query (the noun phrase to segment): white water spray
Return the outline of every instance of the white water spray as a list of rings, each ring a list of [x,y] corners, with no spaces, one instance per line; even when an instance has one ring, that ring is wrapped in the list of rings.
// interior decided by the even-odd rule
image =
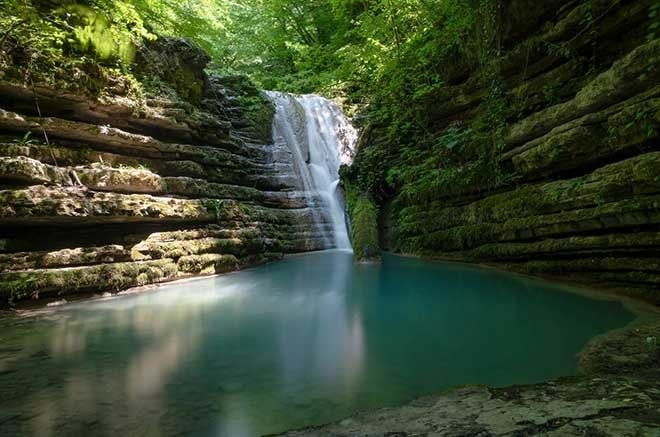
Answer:
[[[269,97],[275,105],[276,111],[273,123],[273,136],[276,143],[284,142],[292,153],[297,175],[301,183],[298,188],[304,190],[308,205],[313,211],[315,224],[321,227],[328,223],[332,229],[331,233],[324,233],[327,247],[335,247],[341,249],[351,249],[347,230],[342,197],[338,189],[339,179],[338,171],[341,164],[350,164],[354,154],[354,149],[357,138],[357,132],[335,103],[316,95],[297,96],[276,92],[268,92]]]

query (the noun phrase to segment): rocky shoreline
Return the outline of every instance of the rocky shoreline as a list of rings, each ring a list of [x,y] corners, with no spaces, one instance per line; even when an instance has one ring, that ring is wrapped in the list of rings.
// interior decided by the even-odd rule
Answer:
[[[630,301],[625,305],[638,314],[637,320],[625,327],[594,338],[581,353],[579,362],[580,374],[543,383],[495,388],[484,386],[469,386],[453,389],[441,394],[416,399],[405,405],[359,413],[333,423],[284,432],[278,436],[298,437],[309,436],[359,437],[466,436],[480,437],[497,436],[587,436],[610,437],[631,436],[660,437],[660,346],[656,343],[660,337],[660,314],[656,308],[643,305],[638,306]]]

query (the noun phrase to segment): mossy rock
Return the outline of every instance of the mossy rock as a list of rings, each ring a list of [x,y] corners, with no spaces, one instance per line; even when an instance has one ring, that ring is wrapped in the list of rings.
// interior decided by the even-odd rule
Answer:
[[[374,203],[364,194],[359,192],[348,183],[345,183],[346,189],[346,198],[351,224],[351,232],[354,257],[357,261],[372,261],[380,259],[380,249],[378,237],[378,211]]]
[[[236,105],[240,108],[240,114],[233,119],[233,123],[240,128],[251,131],[257,136],[255,137],[264,143],[268,143],[272,141],[272,121],[275,113],[275,109],[272,103],[268,100],[264,94],[250,79],[245,76],[239,75],[230,75],[222,76],[211,74],[208,80],[210,89],[217,87],[224,89],[228,99],[227,103],[230,107]],[[218,96],[211,96],[216,100]]]
[[[223,273],[239,269],[239,262],[235,255],[215,254],[204,254],[202,255],[192,255],[180,257],[177,262],[177,266],[181,272],[191,274],[208,274]]]
[[[131,287],[161,282],[176,277],[178,273],[177,265],[170,258],[161,260],[142,262],[131,262],[103,264],[79,268],[38,270],[4,273],[0,274],[0,305],[11,304],[21,300],[63,295],[81,292],[98,291],[117,291]]]
[[[136,62],[136,71],[143,82],[150,83],[155,86],[160,82],[170,86],[180,98],[194,105],[200,105],[204,90],[206,76],[204,70],[210,59],[209,55],[195,43],[185,38],[175,38],[161,37],[154,41],[148,42],[139,50]]]
[[[473,228],[476,240],[489,241],[488,229],[494,229],[494,224],[515,223],[526,226],[531,230],[547,222],[546,218],[556,214],[581,220],[591,216],[589,212],[607,204],[615,205],[619,201],[623,202],[619,213],[630,212],[631,203],[645,204],[645,198],[631,199],[636,196],[660,193],[660,180],[657,176],[660,172],[660,152],[651,152],[602,167],[591,174],[575,178],[544,183],[522,186],[514,190],[492,195],[465,205],[453,206],[440,201],[412,206],[395,211],[395,238],[404,239],[419,236],[430,236],[435,232],[449,230],[453,228]],[[470,236],[456,235],[458,241],[465,241]],[[617,211],[610,208],[603,208],[609,214]],[[517,238],[525,238],[522,233]]]

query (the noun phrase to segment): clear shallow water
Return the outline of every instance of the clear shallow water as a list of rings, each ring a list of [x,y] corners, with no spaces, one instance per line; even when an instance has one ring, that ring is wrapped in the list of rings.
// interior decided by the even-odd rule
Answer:
[[[617,302],[591,300],[576,294],[560,292],[561,286],[481,268],[386,256],[382,265],[353,265],[350,253],[331,251],[292,257],[285,261],[229,275],[162,287],[155,291],[69,305],[34,317],[0,317],[0,434],[85,435],[192,435],[251,436],[334,420],[361,410],[396,404],[457,385],[476,383],[500,385],[537,382],[576,372],[576,354],[591,337],[630,322],[634,317]]]

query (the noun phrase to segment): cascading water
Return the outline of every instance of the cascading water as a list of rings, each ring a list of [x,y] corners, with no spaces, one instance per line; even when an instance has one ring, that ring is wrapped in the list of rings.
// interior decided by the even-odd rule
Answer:
[[[341,249],[351,249],[346,224],[342,194],[338,189],[339,177],[338,171],[341,164],[350,164],[353,157],[355,144],[357,140],[357,132],[336,104],[324,98],[314,95],[297,96],[278,92],[267,92],[268,96],[274,104],[276,109],[273,124],[273,137],[276,144],[286,144],[292,155],[296,172],[300,183],[298,188],[304,191],[307,205],[311,208],[315,225],[324,230],[327,223],[332,230],[323,232],[326,247],[335,247]]]

